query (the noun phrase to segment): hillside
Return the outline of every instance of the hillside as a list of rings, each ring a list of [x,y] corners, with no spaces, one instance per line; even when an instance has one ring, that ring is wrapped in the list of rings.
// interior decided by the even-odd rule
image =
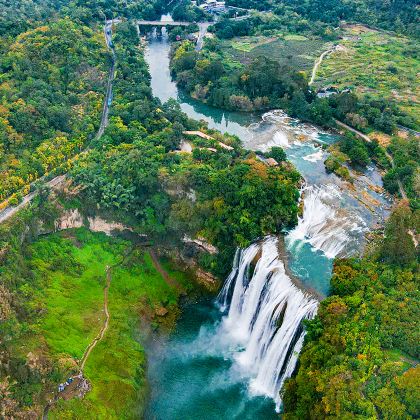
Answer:
[[[29,184],[63,163],[82,149],[92,139],[99,124],[110,58],[105,47],[102,34],[87,27],[78,25],[67,19],[63,19],[20,34],[1,57],[0,68],[2,75],[0,90],[2,105],[0,109],[0,130],[2,141],[0,152],[0,201],[7,199],[14,193],[28,192]],[[69,50],[64,56],[62,50]]]
[[[418,59],[418,9],[413,0],[382,2],[370,0],[226,0],[229,9],[210,25],[213,16],[188,0],[0,0],[0,418],[8,419],[279,419],[419,419],[419,267],[418,262],[420,178]],[[134,19],[169,20],[168,15],[191,22],[165,30]],[[196,43],[198,29],[205,41]]]
[[[389,219],[385,232],[385,239],[381,240],[372,254],[361,259],[337,260],[333,270],[331,296],[322,302],[318,316],[307,324],[308,331],[296,376],[286,382],[284,390],[284,419],[335,417],[333,418],[396,418],[415,419],[419,413],[418,399],[419,385],[418,349],[419,285],[418,268],[415,247],[406,229],[418,228],[418,214],[412,214],[409,208],[401,205]]]

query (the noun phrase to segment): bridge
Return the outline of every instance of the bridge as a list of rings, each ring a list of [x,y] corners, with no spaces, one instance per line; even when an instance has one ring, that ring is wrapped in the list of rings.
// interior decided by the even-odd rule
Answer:
[[[177,21],[153,21],[141,20],[137,20],[136,23],[139,26],[152,26],[156,27],[158,26],[162,27],[171,26],[189,26],[194,24],[193,22]]]

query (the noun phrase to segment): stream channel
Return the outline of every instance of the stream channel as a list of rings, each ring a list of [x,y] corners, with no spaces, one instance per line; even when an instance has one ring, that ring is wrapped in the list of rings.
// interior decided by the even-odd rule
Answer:
[[[365,174],[358,176],[351,189],[335,175],[326,173],[323,163],[328,153],[319,146],[337,141],[337,136],[291,118],[279,110],[257,115],[229,112],[207,106],[188,97],[178,90],[169,73],[169,44],[164,30],[161,36],[152,35],[148,37],[145,57],[150,69],[153,92],[163,103],[172,97],[179,102],[183,111],[191,118],[206,121],[210,128],[238,136],[246,149],[266,151],[273,146],[283,146],[289,159],[304,177],[306,184],[303,191],[304,211],[297,226],[285,235],[288,269],[299,280],[304,291],[292,284],[277,253],[276,238],[267,238],[261,247],[251,247],[236,256],[233,271],[217,301],[200,301],[183,308],[183,314],[171,335],[156,342],[148,351],[148,377],[151,388],[151,396],[146,413],[146,419],[170,420],[255,419],[276,419],[281,405],[278,392],[284,379],[292,373],[304,336],[300,325],[303,318],[313,317],[318,303],[308,289],[321,298],[327,296],[333,260],[337,256],[353,255],[362,252],[366,232],[388,214],[390,203],[371,186],[381,186],[381,177],[374,167],[367,168]],[[263,254],[251,280],[246,279],[247,266],[258,251]],[[282,327],[277,330],[277,324],[267,328],[274,310],[282,320]],[[267,307],[268,315],[263,314]]]

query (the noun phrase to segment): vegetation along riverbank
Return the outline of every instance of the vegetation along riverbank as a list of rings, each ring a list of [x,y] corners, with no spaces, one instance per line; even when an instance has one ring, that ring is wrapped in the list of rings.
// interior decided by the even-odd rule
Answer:
[[[137,235],[146,235],[148,244],[158,248],[183,250],[201,266],[201,281],[206,270],[223,277],[229,269],[236,246],[246,246],[260,236],[278,231],[297,222],[299,175],[289,163],[270,167],[242,148],[238,139],[209,130],[202,123],[188,119],[174,102],[162,105],[151,94],[150,79],[134,26],[129,23],[119,23],[114,39],[116,62],[113,103],[104,135],[92,141],[90,150],[74,159],[63,192],[50,193],[48,188],[41,186],[33,203],[3,224],[1,244],[2,310],[2,412],[6,416],[38,417],[50,400],[55,398],[57,386],[80,371],[79,363],[86,349],[100,332],[105,320],[104,299],[108,267],[113,265],[108,293],[109,326],[92,350],[82,369],[90,391],[82,398],[70,398],[67,391],[49,409],[48,418],[86,417],[113,418],[133,418],[141,415],[147,394],[145,357],[142,345],[142,333],[174,319],[179,296],[193,287],[190,278],[176,269],[170,261],[162,262],[152,253],[125,240],[111,238],[84,230],[76,219],[56,224],[63,212],[78,208],[85,219],[98,212],[105,218],[121,221]],[[180,143],[187,130],[208,134],[188,136],[191,152],[182,151]],[[186,236],[199,239],[199,248],[184,241]],[[75,229],[52,233],[67,224]],[[215,248],[219,254],[202,250]]]
[[[171,71],[179,87],[195,99],[226,110],[253,111],[281,108],[299,119],[342,131],[343,123],[369,137],[371,144],[359,141],[360,137],[348,129],[341,149],[342,155],[335,154],[327,163],[327,169],[348,180],[350,176],[346,167],[346,161],[357,169],[364,168],[372,161],[385,171],[384,186],[392,194],[398,193],[398,181],[402,182],[412,202],[418,195],[418,170],[415,161],[419,158],[417,149],[418,133],[409,129],[418,130],[418,96],[416,78],[419,68],[415,38],[355,24],[341,23],[332,29],[330,17],[309,18],[312,26],[286,14],[286,10],[293,10],[293,6],[274,8],[266,3],[257,7],[251,2],[242,2],[240,7],[248,8],[251,14],[238,21],[223,17],[209,30],[213,32],[198,52],[189,40],[174,42],[171,63]],[[394,153],[399,163],[393,167]],[[329,52],[320,63],[318,58]],[[401,154],[405,156],[404,164],[400,159]],[[310,86],[312,72],[314,85]]]
[[[175,413],[174,418],[266,418],[303,419],[344,418],[419,419],[419,279],[418,260],[420,175],[419,171],[418,12],[413,0],[387,3],[346,0],[227,0],[225,4],[179,0],[56,0],[0,1],[0,201],[6,209],[0,220],[0,418],[111,419],[166,418],[162,413]],[[297,166],[276,140],[278,126],[264,119],[255,131],[268,137],[263,151],[247,151],[239,137],[213,129],[203,120],[189,118],[176,98],[163,103],[152,90],[142,33],[134,21],[158,21],[165,12],[183,24],[167,30],[171,46],[169,70],[179,89],[195,100],[219,109],[256,114],[275,109],[339,134],[340,140],[322,143],[315,127]],[[369,232],[372,222],[344,190],[359,178],[377,177],[370,191],[382,200],[381,179],[393,202],[388,221]],[[197,306],[178,328],[183,301],[217,294],[226,278],[222,304]],[[309,185],[314,207],[306,206],[300,191],[305,181],[296,168],[315,172],[317,184]],[[324,244],[330,239],[355,242],[351,255],[325,252]],[[302,273],[313,273],[318,267],[328,287],[315,293]],[[146,340],[163,334],[155,354],[147,355]],[[266,238],[265,254],[252,248]],[[56,183],[44,183],[55,174],[63,174]],[[280,136],[284,147],[294,147],[286,136]],[[26,196],[23,207],[6,212]],[[235,312],[227,315],[233,294]],[[197,45],[197,21],[206,22],[200,29]],[[366,231],[371,239],[362,251]],[[228,288],[237,283],[243,294]],[[285,236],[278,248],[276,236]]]

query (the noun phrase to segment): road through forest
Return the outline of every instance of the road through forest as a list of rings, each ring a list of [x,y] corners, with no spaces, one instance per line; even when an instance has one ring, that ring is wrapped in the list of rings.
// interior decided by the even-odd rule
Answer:
[[[115,75],[115,53],[111,42],[112,34],[111,29],[113,23],[118,23],[111,20],[106,22],[104,29],[104,35],[107,47],[111,51],[112,57],[112,62],[108,77],[107,86],[101,120],[95,139],[99,139],[103,135],[104,131],[108,124],[108,119],[110,107],[112,99],[112,88]],[[23,197],[22,201],[17,206],[8,206],[0,211],[0,223],[2,223],[10,218],[32,201],[38,193],[36,191],[30,193]],[[53,188],[62,183],[66,177],[65,175],[60,175],[45,183],[47,187]],[[42,177],[36,181],[30,185],[32,185],[46,178]]]

